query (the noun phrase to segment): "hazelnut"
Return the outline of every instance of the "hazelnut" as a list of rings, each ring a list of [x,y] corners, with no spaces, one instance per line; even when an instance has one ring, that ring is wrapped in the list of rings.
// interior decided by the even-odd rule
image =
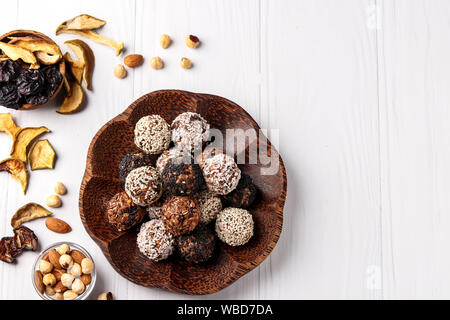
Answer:
[[[63,244],[59,246],[56,250],[60,255],[63,255],[69,252],[70,250],[70,248],[68,244]]]
[[[71,286],[75,279],[73,275],[66,273],[62,275],[61,280],[62,285],[68,288]]]
[[[199,43],[200,43],[199,38],[193,35],[188,35],[186,38],[186,45],[190,48],[194,48],[198,47]]]
[[[83,282],[79,279],[74,279],[76,280],[72,283],[72,287],[71,290],[75,292],[75,293],[79,295],[83,293],[85,290],[85,286]]]
[[[159,69],[163,68],[163,64],[164,66],[162,59],[159,57],[154,57],[152,58],[151,58],[150,62],[150,66],[154,69]]]
[[[82,274],[80,278],[81,280],[85,285],[86,286],[90,284],[92,280],[92,278],[90,274]]]
[[[43,281],[44,285],[49,286],[53,286],[57,283],[56,278],[53,274],[49,273],[45,275],[44,274]]]
[[[45,260],[41,260],[39,266],[39,270],[40,270],[42,274],[46,274],[51,272],[53,269],[53,265],[49,262]]]
[[[127,72],[124,66],[120,64],[114,68],[114,76],[121,79],[126,77],[127,76]]]
[[[167,49],[169,46],[171,42],[171,39],[169,35],[165,34],[163,34],[160,38],[160,44],[163,49]]]
[[[105,293],[101,293],[98,297],[97,300],[113,300],[113,296],[111,292],[103,292]]]
[[[180,62],[180,66],[185,69],[190,69],[192,66],[192,61],[185,57],[183,57]]]
[[[59,260],[60,265],[65,269],[66,269],[72,266],[73,264],[73,260],[71,256],[67,254],[64,254],[63,256],[62,254]]]
[[[81,262],[82,272],[84,274],[91,274],[94,268],[94,264],[93,261],[88,258],[84,258]]]
[[[70,272],[73,276],[77,277],[81,276],[82,272],[82,268],[81,267],[78,263],[74,263],[72,267]]]
[[[51,195],[46,198],[46,205],[49,207],[53,208],[57,208],[61,207],[62,203],[62,202],[59,196],[57,195]]]
[[[54,296],[56,293],[55,289],[53,287],[49,286],[47,286],[45,290],[46,295],[50,296]]]
[[[78,296],[78,294],[71,290],[67,290],[69,291],[65,291],[63,295],[64,300],[75,300]]]
[[[64,294],[62,293],[56,293],[55,298],[55,300],[64,300]]]
[[[59,195],[65,195],[67,192],[67,190],[65,186],[62,182],[57,182],[54,187],[54,192]]]

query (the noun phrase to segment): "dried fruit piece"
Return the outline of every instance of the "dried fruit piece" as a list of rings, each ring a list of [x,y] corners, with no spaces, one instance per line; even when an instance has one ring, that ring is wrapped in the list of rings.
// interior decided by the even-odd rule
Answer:
[[[40,140],[34,143],[30,150],[28,154],[28,158],[30,165],[31,170],[48,169],[54,169],[55,152],[53,148],[47,139],[45,140]]]
[[[102,20],[86,14],[82,14],[80,15],[75,17],[62,23],[57,29],[56,33],[57,35],[59,30],[67,29],[72,30],[90,30],[97,29],[101,27],[106,24],[106,21]]]
[[[2,42],[0,42],[0,50],[13,61],[16,61],[20,59],[24,62],[30,64],[31,64],[31,69],[38,69],[39,65],[35,56],[32,52],[26,49],[24,49],[15,45],[9,44]]]
[[[21,227],[18,227],[13,230],[14,234],[14,238],[16,245],[17,248],[21,250],[27,249],[32,250],[36,250],[38,245],[37,238],[33,231],[30,229],[24,226],[19,226]]]
[[[81,106],[84,100],[84,92],[80,84],[79,84],[75,81],[71,81],[69,84],[71,88],[71,94],[70,96],[66,96],[61,106],[57,111],[58,113],[63,114],[69,114],[73,113],[78,110]]]
[[[28,184],[28,172],[23,162],[19,160],[9,158],[11,159],[6,159],[1,162],[0,163],[0,172],[2,171],[6,171],[10,173],[12,177],[20,183],[24,194],[26,194],[26,192]]]
[[[46,225],[48,229],[54,232],[59,233],[67,233],[71,231],[72,230],[70,226],[64,221],[60,219],[54,218],[48,218],[46,221]]]
[[[57,30],[56,34],[58,35],[62,33],[66,33],[78,35],[92,40],[98,43],[103,44],[109,46],[115,50],[116,54],[118,57],[124,48],[124,46],[123,42],[117,42],[105,37],[100,35],[94,31],[90,30],[71,30],[64,27],[62,28]]]
[[[139,54],[132,54],[125,57],[124,60],[125,65],[131,68],[134,68],[141,65],[143,62],[143,56]]]
[[[83,75],[83,80],[85,85],[88,90],[92,90],[92,83],[91,85],[92,75],[95,63],[95,57],[91,49],[84,41],[77,39],[73,40],[69,40],[64,43],[69,46],[72,50],[80,62],[84,64]]]
[[[50,56],[55,57],[57,63],[62,57],[62,54],[58,45],[54,43],[44,40],[40,39],[36,39],[28,37],[21,38],[15,38],[9,43],[34,53],[37,52],[42,52]]]
[[[40,205],[36,203],[28,203],[17,210],[13,216],[11,220],[11,227],[15,228],[19,227],[23,223],[34,220],[39,218],[46,217],[50,216],[52,213]]]
[[[0,116],[0,131],[7,133],[13,140],[17,133],[21,128],[17,126],[12,118],[12,115],[9,113],[1,113]]]
[[[43,51],[38,51],[34,53],[39,63],[46,65],[52,65],[58,63],[61,59],[61,57],[56,55],[52,55],[47,53]]]
[[[26,153],[28,145],[35,139],[42,134],[48,132],[52,132],[47,128],[43,126],[36,128],[24,128],[19,131],[16,136],[14,141],[10,155],[14,158],[20,160],[25,163],[27,163],[27,153]]]
[[[67,51],[64,56],[65,61],[69,68],[68,68],[70,72],[76,81],[80,84],[81,84],[83,76],[83,73],[85,65],[84,63],[78,60],[73,60],[69,53]]]

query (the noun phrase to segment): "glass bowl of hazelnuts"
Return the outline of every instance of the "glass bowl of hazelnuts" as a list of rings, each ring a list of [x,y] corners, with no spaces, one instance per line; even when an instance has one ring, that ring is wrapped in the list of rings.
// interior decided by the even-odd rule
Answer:
[[[37,258],[33,265],[32,274],[32,281],[38,295],[45,300],[83,300],[87,299],[95,286],[96,276],[96,269],[92,258],[88,252],[82,247],[77,244],[69,242],[60,242],[52,245],[42,252]]]

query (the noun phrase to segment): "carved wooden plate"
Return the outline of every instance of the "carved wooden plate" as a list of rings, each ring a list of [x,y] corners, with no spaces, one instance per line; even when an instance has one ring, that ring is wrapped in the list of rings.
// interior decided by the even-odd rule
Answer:
[[[136,239],[139,227],[134,228],[126,232],[118,232],[109,225],[104,214],[106,202],[116,193],[123,190],[119,177],[118,165],[123,156],[137,150],[134,141],[134,126],[141,117],[152,114],[159,114],[170,124],[178,114],[187,111],[198,112],[210,123],[211,127],[225,132],[226,129],[255,129],[259,132],[259,127],[249,114],[236,104],[221,97],[175,90],[163,90],[150,93],[137,100],[121,114],[104,125],[95,136],[89,148],[85,174],[81,186],[79,203],[81,219],[88,233],[100,247],[106,257],[116,271],[128,280],[144,286],[163,288],[173,292],[196,295],[214,293],[226,287],[257,266],[268,256],[275,246],[282,230],[283,212],[287,187],[286,174],[282,159],[267,139],[257,139],[247,144],[246,149],[248,153],[249,144],[254,143],[280,161],[278,171],[273,175],[261,175],[260,170],[263,166],[258,159],[258,164],[240,165],[241,170],[251,176],[258,189],[258,197],[250,209],[255,221],[255,236],[243,247],[231,247],[219,241],[214,255],[207,263],[196,265],[185,262],[173,255],[166,261],[154,262],[144,257],[137,248]]]

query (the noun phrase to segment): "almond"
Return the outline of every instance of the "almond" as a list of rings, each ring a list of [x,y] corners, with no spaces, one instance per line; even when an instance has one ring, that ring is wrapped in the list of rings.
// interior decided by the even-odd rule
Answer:
[[[83,282],[85,286],[89,285],[91,283],[92,279],[90,274],[82,274],[80,278],[82,282]]]
[[[82,260],[86,258],[86,256],[81,252],[77,250],[72,250],[70,253],[71,258],[72,256],[73,261],[81,265]]]
[[[131,54],[133,55],[128,55],[128,56],[124,58],[124,61],[125,65],[131,68],[137,67],[143,63],[143,56],[139,54]]]
[[[54,232],[59,233],[67,233],[71,231],[72,230],[70,226],[65,221],[55,218],[48,218],[46,221],[46,225],[48,229]]]
[[[60,254],[54,249],[53,249],[49,251],[49,262],[53,265],[55,269],[62,269],[62,267],[59,262],[60,256]]]
[[[40,271],[37,270],[35,273],[35,280],[36,286],[38,290],[41,294],[43,294],[45,290],[45,286],[43,282],[43,277]]]
[[[65,272],[64,270],[60,269],[54,269],[52,273],[56,278],[58,282],[59,281],[60,281],[62,276]]]
[[[55,292],[58,293],[64,293],[67,289],[62,283],[61,281],[58,281],[54,287]]]

